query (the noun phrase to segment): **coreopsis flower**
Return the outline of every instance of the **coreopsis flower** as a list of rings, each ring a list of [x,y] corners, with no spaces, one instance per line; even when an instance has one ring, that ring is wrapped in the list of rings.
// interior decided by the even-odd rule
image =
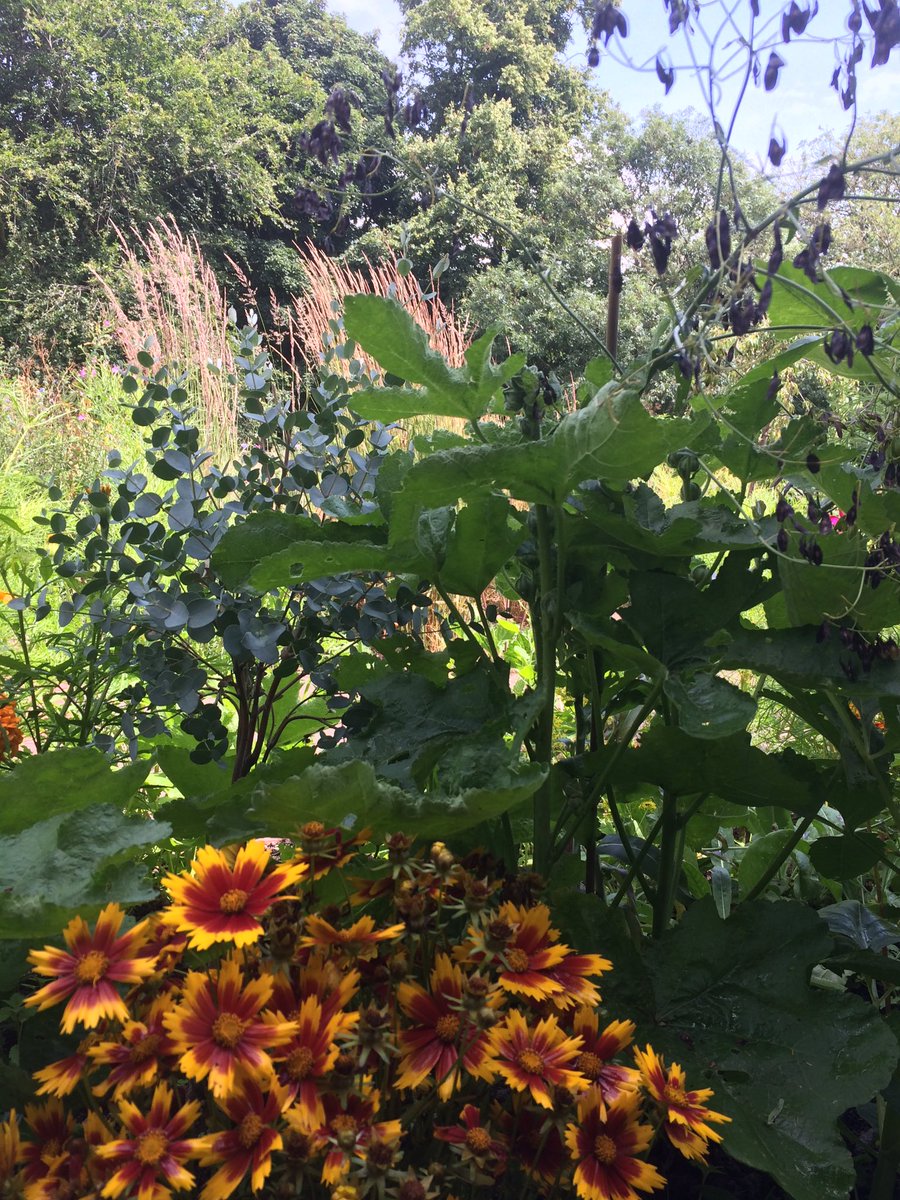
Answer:
[[[38,1095],[48,1094],[63,1097],[72,1093],[87,1074],[91,1065],[90,1049],[97,1043],[99,1034],[90,1034],[79,1042],[79,1046],[74,1054],[58,1060],[35,1072],[32,1077],[42,1085],[36,1089]]]
[[[18,751],[23,740],[23,736],[15,709],[15,701],[4,702],[7,698],[0,693],[0,763],[6,758],[14,756]]]
[[[125,1022],[118,1042],[104,1041],[92,1046],[88,1052],[95,1064],[112,1067],[107,1077],[93,1088],[94,1094],[103,1097],[112,1087],[114,1098],[119,1098],[138,1088],[151,1086],[167,1063],[177,1055],[176,1047],[166,1030],[163,1021],[164,1014],[172,1010],[174,1000],[166,994],[153,999],[144,1021],[130,1020]]]
[[[509,1149],[506,1140],[497,1136],[491,1131],[490,1122],[485,1123],[478,1108],[471,1104],[466,1104],[462,1110],[459,1122],[451,1126],[435,1126],[432,1131],[434,1138],[450,1143],[460,1155],[463,1164],[472,1162],[482,1171],[490,1169],[492,1174],[499,1175],[505,1167]]]
[[[341,1030],[352,1028],[358,1014],[344,1012],[356,993],[360,982],[360,972],[342,969],[335,961],[321,953],[306,950],[301,953],[305,961],[289,975],[281,972],[273,977],[273,993],[269,1008],[293,1020],[307,998],[313,997],[320,1003],[325,1021],[337,1021]]]
[[[121,936],[117,934],[124,918],[122,910],[114,903],[106,906],[99,915],[93,935],[82,917],[74,917],[62,932],[70,952],[46,945],[42,951],[32,950],[28,957],[37,974],[54,978],[51,982],[27,998],[25,1003],[43,1010],[69,998],[61,1024],[64,1033],[71,1033],[78,1022],[92,1029],[104,1018],[128,1021],[129,1011],[114,985],[118,983],[138,983],[154,971],[154,960],[140,953],[148,933],[147,922],[142,922]]]
[[[569,1162],[569,1157],[557,1124],[549,1117],[521,1105],[515,1113],[511,1113],[495,1101],[491,1109],[491,1115],[497,1125],[511,1139],[509,1157],[518,1164],[526,1175],[551,1188],[557,1184]]]
[[[400,1061],[396,1087],[414,1088],[433,1072],[441,1099],[446,1100],[459,1085],[463,1068],[471,1075],[490,1081],[495,1074],[489,1063],[490,1056],[488,1035],[470,1022],[462,1002],[465,979],[462,970],[443,954],[438,954],[430,978],[430,992],[413,982],[400,983],[396,997],[403,1012],[417,1024],[413,1028],[402,1030],[399,1035]],[[496,1007],[498,997],[486,1002]]]
[[[0,1192],[4,1190],[4,1185],[11,1179],[21,1158],[21,1149],[16,1111],[12,1109],[7,1120],[0,1124]]]
[[[554,1016],[547,1017],[531,1028],[520,1011],[512,1010],[505,1020],[490,1031],[489,1042],[495,1060],[490,1063],[514,1090],[529,1091],[535,1103],[546,1108],[552,1108],[551,1086],[562,1087],[578,1094],[586,1085],[585,1077],[572,1068],[583,1044],[581,1037],[567,1037]]]
[[[32,1136],[21,1144],[19,1158],[24,1163],[23,1180],[29,1185],[58,1170],[68,1155],[67,1143],[74,1128],[74,1118],[65,1112],[62,1102],[56,1096],[41,1105],[25,1105],[25,1123]]]
[[[316,881],[325,876],[330,870],[342,868],[354,858],[358,849],[370,839],[371,829],[365,829],[348,837],[347,831],[339,827],[329,828],[319,821],[310,821],[301,826],[295,838],[300,848],[295,860],[307,865],[310,878]]]
[[[224,851],[208,846],[200,849],[190,867],[193,873],[169,874],[162,880],[173,901],[163,918],[179,931],[189,932],[191,948],[206,949],[218,942],[232,942],[239,947],[250,945],[261,937],[264,929],[259,919],[284,889],[300,880],[307,872],[307,864],[297,861],[276,866],[266,874],[271,857],[262,842],[252,841],[238,850],[232,865]]]
[[[704,1158],[706,1148],[697,1146],[697,1138],[718,1143],[722,1141],[722,1135],[711,1128],[709,1122],[718,1123],[730,1122],[731,1118],[705,1107],[705,1102],[714,1094],[712,1089],[687,1090],[684,1070],[675,1062],[667,1067],[663,1058],[648,1045],[643,1052],[635,1047],[635,1060],[648,1093],[665,1115],[665,1132],[675,1147],[688,1158]],[[686,1128],[694,1134],[693,1138],[687,1138],[682,1131]]]
[[[615,1101],[622,1093],[636,1090],[641,1075],[637,1070],[621,1065],[613,1060],[632,1042],[636,1027],[633,1021],[612,1021],[600,1032],[598,1015],[594,1009],[581,1007],[575,1014],[573,1025],[574,1033],[583,1038],[583,1047],[574,1065],[586,1078],[596,1092],[602,1107]]]
[[[652,1165],[638,1157],[648,1148],[653,1136],[653,1126],[639,1122],[640,1096],[635,1092],[624,1094],[603,1113],[594,1093],[588,1093],[578,1104],[578,1123],[567,1125],[565,1138],[571,1157],[577,1164],[574,1175],[575,1188],[581,1200],[639,1200],[638,1192],[653,1192],[663,1187],[666,1181]]]
[[[103,1197],[115,1198],[126,1192],[132,1196],[136,1188],[139,1200],[168,1200],[173,1190],[182,1191],[194,1186],[194,1176],[183,1164],[199,1155],[201,1144],[200,1139],[186,1139],[184,1135],[196,1121],[201,1109],[200,1101],[189,1101],[172,1114],[173,1093],[164,1082],[155,1087],[149,1110],[145,1115],[128,1099],[118,1101],[119,1118],[126,1136],[96,1147],[96,1154],[115,1168],[102,1190]]]
[[[311,1131],[305,1124],[305,1115],[293,1108],[284,1113],[288,1123],[300,1132],[312,1132],[314,1144],[326,1150],[321,1177],[324,1184],[336,1184],[349,1172],[353,1157],[361,1158],[369,1144],[375,1139],[389,1145],[400,1140],[401,1124],[399,1120],[379,1121],[374,1120],[380,1104],[380,1094],[376,1089],[362,1094],[350,1094],[343,1102],[337,1096],[329,1094],[324,1097],[325,1117],[319,1127]]]
[[[173,1010],[163,1014],[163,1023],[175,1045],[181,1071],[191,1079],[200,1080],[208,1077],[210,1089],[217,1098],[227,1096],[234,1087],[236,1071],[241,1068],[270,1078],[274,1072],[269,1049],[286,1045],[296,1033],[296,1025],[263,1011],[272,994],[272,979],[266,976],[247,983],[237,963],[230,960],[223,963],[214,985],[207,974],[193,971],[188,973],[181,1002]]]
[[[80,1138],[72,1136],[67,1143],[67,1153],[61,1157],[52,1170],[25,1188],[25,1200],[71,1200],[76,1197],[80,1200],[101,1200],[101,1189],[108,1174],[106,1167],[98,1157],[97,1152],[98,1147],[112,1140],[113,1135],[97,1113],[89,1112],[84,1119]]]
[[[367,915],[361,917],[346,929],[339,929],[317,915],[311,915],[306,919],[305,932],[299,943],[301,947],[334,947],[350,959],[368,960],[376,956],[378,943],[399,937],[406,932],[406,924],[397,924],[376,930],[374,918]]]
[[[324,1120],[324,1112],[318,1082],[330,1071],[339,1052],[339,1048],[334,1041],[338,1023],[326,1021],[319,1000],[311,996],[306,999],[293,1017],[297,1032],[278,1053],[275,1064],[276,1075],[288,1103],[294,1103],[304,1113],[310,1127],[315,1127]]]
[[[199,1139],[201,1153],[200,1166],[221,1165],[203,1188],[200,1200],[226,1200],[249,1172],[251,1191],[259,1191],[272,1169],[272,1153],[282,1149],[282,1136],[275,1127],[279,1121],[284,1101],[277,1087],[264,1094],[255,1078],[245,1073],[240,1073],[231,1092],[219,1099],[219,1104],[233,1123],[230,1129]]]

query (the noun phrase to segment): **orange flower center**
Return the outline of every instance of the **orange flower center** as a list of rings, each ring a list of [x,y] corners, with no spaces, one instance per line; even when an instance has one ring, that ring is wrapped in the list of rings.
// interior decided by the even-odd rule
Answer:
[[[312,1071],[315,1061],[314,1053],[308,1047],[299,1047],[292,1052],[286,1061],[286,1068],[288,1076],[294,1080],[302,1080],[307,1078]]]
[[[663,1090],[663,1098],[666,1103],[674,1105],[685,1105],[687,1101],[685,1090],[674,1085],[668,1084]]]
[[[160,1035],[154,1033],[146,1036],[132,1046],[129,1057],[131,1063],[141,1063],[157,1054],[160,1041]]]
[[[242,1147],[249,1150],[258,1142],[265,1128],[264,1123],[258,1115],[251,1112],[244,1116],[238,1129],[238,1139]]]
[[[136,1157],[142,1163],[150,1165],[157,1164],[166,1152],[168,1144],[168,1138],[162,1130],[156,1129],[151,1129],[140,1135],[137,1142]]]
[[[486,1130],[482,1127],[476,1127],[468,1130],[465,1137],[466,1146],[475,1154],[484,1154],[490,1149],[491,1143],[490,1137]]]
[[[212,1025],[212,1037],[219,1046],[226,1049],[232,1049],[237,1045],[243,1035],[247,1023],[242,1020],[235,1014],[228,1012],[223,1012],[218,1015]]]
[[[355,1146],[359,1130],[358,1122],[348,1114],[340,1114],[333,1119],[332,1126],[336,1141],[341,1148],[350,1149]]]
[[[227,891],[222,895],[219,902],[220,910],[226,914],[236,914],[242,912],[245,908],[248,897],[248,893],[242,889],[235,888]]]
[[[61,1144],[59,1140],[55,1138],[51,1138],[42,1144],[40,1152],[41,1159],[46,1163],[50,1163],[60,1155],[61,1151]]]
[[[542,1074],[544,1067],[544,1061],[542,1057],[534,1051],[530,1049],[526,1049],[519,1052],[516,1059],[517,1064],[527,1073],[537,1075]]]
[[[614,1162],[618,1153],[616,1144],[613,1139],[606,1135],[600,1135],[595,1138],[593,1152],[596,1159],[604,1165],[608,1165]]]
[[[578,1057],[575,1064],[575,1069],[590,1079],[595,1080],[599,1077],[603,1064],[602,1060],[596,1055],[590,1052],[583,1052]]]
[[[507,953],[507,961],[509,969],[513,972],[518,973],[524,972],[528,969],[530,961],[528,954],[520,948],[514,948]]]
[[[107,956],[98,950],[92,950],[78,960],[74,969],[74,974],[79,983],[87,983],[96,984],[105,974],[110,964]]]
[[[461,1027],[461,1022],[460,1018],[452,1014],[445,1014],[439,1018],[436,1024],[435,1029],[438,1039],[446,1043],[450,1043],[454,1041],[458,1035]]]
[[[326,831],[324,826],[321,822],[315,821],[311,821],[304,824],[301,828],[301,835],[308,839],[319,839],[323,837]]]

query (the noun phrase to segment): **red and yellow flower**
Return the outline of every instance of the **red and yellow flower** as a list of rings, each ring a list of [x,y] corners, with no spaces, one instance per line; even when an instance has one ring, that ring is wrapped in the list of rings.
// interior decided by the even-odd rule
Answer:
[[[144,1021],[128,1020],[124,1025],[119,1042],[106,1041],[93,1045],[88,1051],[95,1064],[112,1067],[107,1077],[93,1088],[94,1094],[102,1098],[111,1088],[116,1099],[138,1088],[152,1085],[167,1062],[177,1056],[177,1050],[163,1023],[164,1014],[172,1010],[173,1000],[168,994],[156,998],[151,1004]]]
[[[266,874],[270,861],[270,853],[260,841],[253,841],[239,849],[232,865],[224,851],[208,846],[200,849],[191,866],[193,873],[169,874],[162,880],[173,901],[163,918],[180,931],[189,933],[191,948],[206,949],[218,942],[231,942],[240,947],[252,944],[261,937],[264,929],[259,919],[284,889],[302,879],[308,869],[305,863],[298,861],[276,866]]]
[[[11,1109],[8,1120],[0,1123],[0,1193],[4,1191],[4,1186],[12,1177],[21,1158],[21,1148],[16,1110]]]
[[[46,1009],[69,997],[61,1024],[63,1032],[71,1034],[77,1022],[92,1029],[104,1018],[128,1021],[128,1009],[114,985],[118,983],[138,983],[154,971],[154,960],[140,954],[148,932],[147,923],[143,921],[121,936],[117,935],[125,915],[117,904],[108,904],[100,914],[92,935],[85,920],[79,916],[70,921],[63,933],[69,952],[46,945],[42,951],[32,950],[28,957],[37,974],[54,979],[28,998],[24,1003]]]
[[[490,1169],[491,1174],[497,1176],[504,1170],[509,1149],[506,1139],[495,1135],[490,1128],[490,1123],[485,1124],[478,1108],[472,1104],[466,1104],[461,1111],[459,1123],[451,1126],[435,1126],[432,1131],[435,1138],[450,1143],[461,1156],[462,1163],[472,1162],[481,1170]]]
[[[201,1138],[201,1166],[221,1165],[203,1188],[200,1200],[226,1200],[249,1172],[251,1191],[259,1191],[271,1171],[273,1152],[282,1149],[282,1137],[276,1127],[285,1101],[277,1087],[264,1094],[255,1078],[241,1072],[230,1093],[221,1098],[219,1104],[233,1123],[231,1129]]]
[[[74,1118],[65,1112],[62,1102],[57,1096],[39,1105],[25,1105],[25,1122],[28,1129],[34,1136],[21,1143],[19,1158],[24,1163],[23,1176],[25,1183],[29,1185],[58,1170],[69,1154],[67,1144],[74,1128]]]
[[[406,932],[406,924],[395,924],[379,930],[373,918],[367,915],[361,917],[346,929],[339,929],[317,915],[311,915],[306,919],[305,932],[298,943],[302,947],[332,947],[350,959],[368,960],[376,956],[379,943],[397,938]]]
[[[329,1022],[325,1019],[322,1007],[317,999],[311,996],[305,1000],[292,1019],[297,1031],[278,1054],[275,1063],[276,1074],[287,1103],[294,1103],[303,1114],[310,1127],[318,1126],[324,1119],[324,1112],[318,1083],[331,1069],[339,1051],[334,1039],[338,1026],[338,1021]]]
[[[567,1037],[554,1016],[544,1018],[532,1029],[521,1012],[513,1009],[502,1023],[492,1029],[489,1036],[490,1048],[494,1058],[490,1065],[517,1091],[528,1090],[536,1104],[546,1108],[553,1108],[551,1086],[562,1087],[578,1094],[586,1085],[585,1077],[572,1067],[582,1047],[582,1038]]]
[[[400,1088],[414,1088],[433,1072],[441,1099],[446,1101],[459,1085],[463,1068],[471,1075],[488,1080],[494,1077],[488,1033],[479,1031],[468,1019],[462,1003],[465,978],[461,969],[444,954],[438,954],[430,978],[430,992],[413,982],[400,983],[396,997],[403,1012],[416,1023],[414,1028],[401,1030],[399,1037],[401,1056],[396,1084]],[[491,998],[486,1002],[494,1008],[499,1002],[499,996]]]
[[[272,979],[266,976],[246,983],[238,965],[230,960],[223,962],[214,985],[207,974],[193,971],[188,973],[181,1002],[173,1010],[163,1014],[163,1022],[180,1056],[179,1067],[191,1080],[207,1079],[215,1097],[227,1096],[234,1087],[236,1070],[243,1069],[268,1078],[274,1073],[268,1050],[287,1044],[296,1033],[296,1025],[263,1010],[272,995]]]
[[[33,1077],[42,1084],[37,1090],[38,1095],[48,1094],[63,1097],[72,1093],[86,1076],[91,1066],[90,1050],[97,1043],[100,1035],[93,1033],[81,1040],[75,1053],[34,1072]]]
[[[636,1090],[640,1080],[640,1072],[615,1062],[615,1057],[631,1044],[636,1027],[633,1021],[612,1021],[600,1032],[598,1014],[592,1008],[582,1007],[576,1012],[573,1023],[574,1033],[583,1039],[583,1047],[575,1063],[576,1069],[582,1073],[596,1091],[601,1106],[612,1103],[624,1093]]]
[[[685,1073],[678,1063],[672,1063],[667,1068],[663,1058],[648,1045],[643,1052],[635,1047],[635,1060],[648,1093],[665,1116],[665,1131],[673,1145],[688,1158],[703,1159],[706,1153],[706,1141],[721,1142],[723,1136],[711,1128],[709,1122],[720,1123],[729,1122],[731,1118],[707,1108],[704,1102],[713,1095],[712,1089],[686,1090]],[[688,1137],[684,1130],[689,1131],[694,1136]],[[698,1143],[701,1138],[704,1143],[703,1147]]]
[[[653,1166],[639,1157],[649,1146],[653,1136],[653,1126],[639,1122],[640,1097],[637,1092],[625,1093],[603,1110],[592,1090],[578,1104],[578,1123],[567,1125],[565,1138],[571,1157],[577,1164],[574,1176],[575,1189],[582,1200],[639,1200],[638,1192],[653,1192],[663,1187],[666,1181]]]
[[[124,1130],[129,1136],[110,1141],[97,1147],[96,1154],[115,1168],[102,1190],[103,1196],[114,1199],[127,1191],[130,1196],[137,1190],[138,1200],[168,1200],[173,1190],[182,1191],[194,1186],[194,1176],[183,1164],[190,1159],[198,1156],[201,1146],[200,1139],[186,1139],[184,1135],[196,1121],[201,1109],[200,1101],[189,1101],[172,1114],[173,1093],[164,1082],[155,1087],[148,1114],[144,1115],[130,1100],[120,1100],[118,1104],[119,1118]]]
[[[351,1028],[357,1018],[357,1014],[344,1011],[355,995],[360,983],[359,971],[342,969],[334,960],[318,952],[307,951],[302,952],[305,961],[298,967],[294,967],[290,974],[282,973],[273,976],[273,992],[270,1008],[293,1020],[306,999],[313,997],[320,1003],[325,1021],[337,1021],[341,1030]]]
[[[353,1158],[362,1158],[373,1139],[389,1145],[400,1140],[401,1124],[400,1120],[374,1121],[380,1102],[380,1094],[375,1089],[362,1094],[350,1094],[343,1103],[337,1096],[330,1094],[324,1096],[325,1118],[317,1129],[311,1130],[305,1123],[304,1114],[294,1109],[288,1111],[285,1116],[289,1124],[300,1133],[312,1133],[314,1146],[327,1150],[322,1169],[322,1182],[329,1185],[338,1183],[350,1170]]]

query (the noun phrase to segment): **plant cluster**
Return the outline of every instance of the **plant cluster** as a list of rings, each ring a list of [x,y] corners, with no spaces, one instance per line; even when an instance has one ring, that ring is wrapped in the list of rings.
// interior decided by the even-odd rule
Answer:
[[[691,1090],[679,1065],[666,1063],[649,1045],[628,1055],[636,1025],[604,1017],[597,981],[612,965],[599,954],[578,954],[562,941],[534,876],[499,877],[482,855],[458,860],[442,842],[419,852],[404,834],[389,835],[361,880],[345,873],[366,838],[312,821],[299,830],[296,854],[274,865],[264,844],[200,849],[190,871],[165,877],[169,905],[122,932],[123,913],[115,903],[103,909],[93,930],[78,916],[64,929],[66,947],[31,951],[30,962],[45,984],[25,1001],[44,1010],[64,1003],[61,1031],[77,1037],[69,1054],[34,1073],[46,1100],[26,1107],[22,1146],[14,1113],[3,1129],[5,1181],[23,1188],[25,1200],[132,1195],[155,1200],[202,1185],[201,1200],[224,1200],[243,1184],[256,1194],[413,1199],[455,1195],[561,1195],[573,1186],[583,1200],[630,1200],[665,1185],[649,1154],[659,1140],[701,1164],[727,1117],[708,1108],[711,1089]]]

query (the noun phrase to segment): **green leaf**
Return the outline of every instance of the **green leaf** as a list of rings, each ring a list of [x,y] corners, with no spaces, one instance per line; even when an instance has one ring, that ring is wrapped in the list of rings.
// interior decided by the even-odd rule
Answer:
[[[743,895],[749,894],[766,873],[773,862],[781,855],[793,836],[793,830],[789,828],[775,830],[753,838],[741,857],[739,869],[739,881]]]
[[[813,626],[791,629],[742,629],[734,633],[730,642],[721,649],[719,664],[722,668],[748,669],[770,676],[789,689],[832,689],[851,698],[889,698],[900,701],[900,663],[875,659],[868,671],[859,671],[851,683],[844,668],[848,659],[839,639],[834,636],[822,643],[817,640],[818,628]]]
[[[812,283],[803,271],[784,262],[773,280],[773,292],[768,314],[771,326],[786,325],[816,327],[826,331],[834,328],[839,322],[858,330],[863,324],[876,320],[882,307],[899,299],[897,285],[890,277],[880,272],[858,267],[838,267],[827,270],[822,282]],[[776,331],[775,336],[793,336],[790,332]],[[841,292],[850,297],[853,307],[848,305]]]
[[[835,972],[849,971],[870,979],[875,979],[896,985],[900,983],[900,959],[886,956],[869,951],[860,950],[845,952],[833,955],[823,961],[823,965]]]
[[[685,445],[702,431],[702,422],[653,419],[644,407],[638,394],[615,383],[608,385],[585,408],[564,415],[550,435],[541,440],[509,445],[472,445],[438,452],[412,466],[395,501],[392,525],[401,509],[432,507],[452,503],[479,490],[503,489],[518,499],[548,504],[561,504],[579,482],[595,478],[621,483],[652,471],[674,446]],[[399,518],[407,528],[411,519],[407,513]]]
[[[486,406],[483,388],[470,385],[465,372],[448,366],[443,357],[430,347],[427,334],[396,300],[365,294],[347,296],[344,303],[344,323],[347,333],[390,374],[424,389],[419,393],[395,388],[388,389],[384,409],[379,412],[376,390],[362,393],[362,408],[354,401],[354,408],[362,415],[385,421],[408,416],[427,414],[475,420],[482,415]]]
[[[133,861],[146,846],[166,839],[173,832],[166,821],[127,817],[111,804],[95,804],[77,813],[60,814],[34,824],[13,836],[0,838],[0,938],[16,938],[54,935],[75,912],[89,913],[112,901],[130,905],[152,898],[158,893],[148,882],[145,869]]]
[[[827,906],[818,910],[820,918],[824,921],[833,935],[845,938],[861,949],[877,951],[900,941],[900,929],[892,923],[885,922],[859,901],[854,899],[848,899]]]
[[[144,782],[152,764],[151,760],[139,761],[114,770],[103,754],[92,747],[63,749],[25,758],[11,772],[0,774],[0,835],[15,834],[33,825],[36,814],[44,818],[77,811],[93,804],[109,804],[122,809]]]
[[[452,594],[479,597],[511,557],[526,535],[522,522],[513,522],[514,510],[505,498],[491,494],[473,496],[459,512],[446,547],[445,557],[438,574],[443,587]]]
[[[232,784],[231,774],[233,759],[198,764],[192,761],[189,748],[182,746],[165,744],[157,747],[156,756],[160,767],[171,782],[185,798],[196,796],[209,796],[226,791]]]
[[[809,857],[816,870],[826,878],[838,881],[854,878],[869,870],[883,857],[884,849],[882,841],[874,834],[864,830],[844,835],[820,837],[810,846]]]
[[[679,712],[679,725],[688,735],[699,738],[719,738],[743,730],[756,715],[756,701],[749,695],[725,680],[709,674],[699,674],[688,679],[683,676],[671,675],[665,680],[664,691]]]
[[[737,908],[722,922],[711,900],[693,904],[677,927],[647,949],[642,964],[627,959],[604,980],[604,998],[614,1016],[638,1022],[637,1043],[647,1042],[685,1068],[689,1087],[713,1087],[710,1106],[731,1116],[732,1124],[720,1127],[725,1151],[740,1161],[771,1175],[794,1200],[846,1200],[855,1180],[852,1159],[835,1125],[845,1109],[869,1101],[890,1079],[899,1055],[895,1038],[873,1008],[856,997],[809,987],[810,967],[827,959],[833,943],[815,912],[795,902],[752,902]],[[602,949],[607,945],[599,919],[592,941],[577,947],[583,951]]]
[[[248,584],[260,592],[281,586],[290,586],[331,575],[384,568],[386,538],[383,530],[364,526],[349,525],[339,521],[321,522],[306,516],[263,511],[252,515],[226,532],[212,556],[213,567],[227,587],[235,588]]]

